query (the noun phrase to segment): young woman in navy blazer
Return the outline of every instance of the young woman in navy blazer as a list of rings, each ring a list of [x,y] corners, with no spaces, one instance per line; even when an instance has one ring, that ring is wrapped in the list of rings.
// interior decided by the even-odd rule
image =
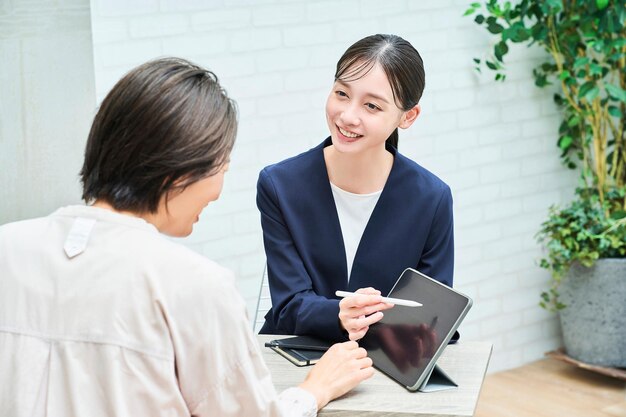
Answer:
[[[386,295],[405,268],[412,267],[447,285],[452,287],[454,258],[452,197],[449,187],[433,174],[397,151],[398,128],[407,129],[420,114],[419,101],[426,83],[421,56],[410,43],[395,35],[373,35],[358,41],[347,50],[338,62],[333,86],[326,103],[326,113],[330,136],[316,148],[261,170],[257,187],[257,205],[260,210],[272,303],[260,333],[277,334],[308,334],[331,340],[361,339],[371,325],[383,317],[382,311],[393,306],[381,302],[381,293]],[[359,295],[338,300],[335,290],[356,291]]]

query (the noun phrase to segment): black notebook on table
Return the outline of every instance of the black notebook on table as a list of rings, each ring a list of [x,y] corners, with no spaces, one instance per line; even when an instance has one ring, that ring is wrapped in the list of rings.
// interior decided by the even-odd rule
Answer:
[[[265,343],[265,346],[270,348],[298,366],[305,366],[315,364],[332,344],[310,336],[295,336],[282,339],[276,339]]]

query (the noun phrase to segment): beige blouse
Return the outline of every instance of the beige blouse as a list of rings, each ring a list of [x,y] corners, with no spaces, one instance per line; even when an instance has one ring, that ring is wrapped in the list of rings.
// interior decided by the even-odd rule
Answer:
[[[155,227],[141,219],[93,207],[73,206],[61,209],[47,217],[0,226],[0,415],[13,417],[186,416],[250,416],[317,415],[313,395],[298,388],[290,389],[277,396],[246,314],[244,301],[236,290],[231,272],[202,256],[161,236]]]

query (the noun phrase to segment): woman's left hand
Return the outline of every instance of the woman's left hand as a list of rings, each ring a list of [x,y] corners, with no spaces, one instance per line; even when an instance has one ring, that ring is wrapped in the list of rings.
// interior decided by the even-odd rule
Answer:
[[[380,291],[370,287],[358,289],[356,295],[343,298],[339,304],[340,309],[339,314],[339,318],[342,328],[348,332],[350,340],[358,340],[364,337],[370,326],[383,318],[382,311],[393,307],[393,304],[383,303]]]

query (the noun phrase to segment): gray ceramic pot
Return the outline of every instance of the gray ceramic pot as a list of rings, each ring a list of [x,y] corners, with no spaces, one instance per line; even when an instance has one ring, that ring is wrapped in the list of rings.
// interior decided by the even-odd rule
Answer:
[[[560,312],[560,317],[565,347],[569,356],[590,364],[612,367],[626,367],[626,259],[609,259],[599,259],[590,269],[577,263],[573,265],[560,286],[560,300],[568,306]]]

